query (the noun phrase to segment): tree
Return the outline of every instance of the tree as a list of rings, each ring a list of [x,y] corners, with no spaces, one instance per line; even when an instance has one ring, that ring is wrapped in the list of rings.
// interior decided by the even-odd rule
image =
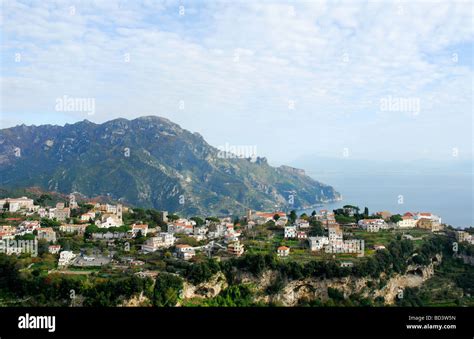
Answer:
[[[309,218],[306,213],[304,213],[300,215],[300,219],[306,220],[306,222]]]
[[[297,214],[296,214],[295,210],[292,210],[289,215],[289,222],[290,220],[291,224],[294,224],[295,223],[297,218]]]
[[[275,214],[273,217],[274,220],[277,221],[280,219],[280,215],[279,214]]]
[[[364,210],[364,216],[367,217],[369,216],[369,211],[368,207],[365,207]]]
[[[316,220],[311,220],[309,223],[311,227],[309,234],[311,236],[323,236],[324,234],[324,229],[321,222]]]
[[[168,307],[175,306],[179,299],[183,286],[183,280],[178,276],[173,274],[167,273],[161,273],[157,276],[153,293],[153,305],[160,307]]]
[[[40,239],[38,242],[38,255],[41,256],[44,254],[50,253],[49,252],[49,245],[47,241],[43,239]]]
[[[172,221],[175,221],[179,219],[180,217],[178,215],[174,214],[170,214],[169,216],[168,214],[168,219]]]
[[[196,216],[189,219],[195,221],[197,226],[201,226],[205,224],[205,221],[201,218]]]
[[[216,217],[206,217],[206,220],[213,222],[217,222],[216,223],[220,222],[220,219]]]
[[[396,223],[402,220],[403,220],[400,214],[398,214],[390,216],[390,220],[392,223]]]

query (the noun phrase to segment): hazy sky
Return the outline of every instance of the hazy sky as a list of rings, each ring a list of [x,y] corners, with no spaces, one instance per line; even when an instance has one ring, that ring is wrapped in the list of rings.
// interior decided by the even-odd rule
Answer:
[[[288,2],[278,1],[110,1],[19,1],[3,0],[1,23],[1,126],[8,127],[18,124],[71,123],[85,119],[100,122],[119,117],[132,118],[144,115],[164,116],[194,132],[200,132],[211,145],[255,145],[259,156],[267,156],[272,164],[280,164],[305,155],[348,156],[356,158],[423,159],[450,160],[456,150],[461,158],[472,158],[473,70],[473,10],[471,1],[428,2],[406,1],[389,2],[335,1]],[[95,99],[95,113],[57,111],[57,98],[72,97]]]

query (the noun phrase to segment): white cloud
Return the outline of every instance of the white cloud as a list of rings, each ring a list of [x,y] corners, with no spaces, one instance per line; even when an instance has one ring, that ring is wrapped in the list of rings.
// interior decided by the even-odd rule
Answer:
[[[388,154],[397,147],[401,154],[416,157],[421,149],[432,146],[440,148],[453,140],[463,147],[470,147],[472,128],[465,120],[472,114],[472,65],[452,62],[452,54],[473,42],[471,3],[467,2],[436,3],[426,2],[404,2],[389,4],[370,2],[266,2],[255,4],[248,2],[185,3],[185,16],[179,16],[179,2],[161,2],[81,1],[75,4],[75,14],[70,15],[70,2],[36,3],[30,6],[17,1],[6,1],[3,10],[2,27],[4,42],[2,49],[2,107],[4,124],[26,122],[36,113],[35,122],[69,121],[70,117],[53,111],[55,98],[65,95],[96,98],[97,115],[83,117],[101,122],[118,116],[133,117],[148,114],[163,115],[194,131],[198,131],[215,146],[229,141],[236,144],[256,143],[260,152],[280,162],[301,154],[336,152],[349,143],[368,157],[384,148]],[[420,97],[422,111],[416,121],[404,114],[381,115],[377,107],[381,96]],[[371,127],[371,134],[376,136],[377,150],[363,126]],[[398,141],[373,131],[385,131],[389,136],[409,139]],[[14,63],[15,53],[21,53],[22,62]],[[288,100],[295,102],[295,110],[288,110]],[[415,133],[420,136],[416,143],[408,141]],[[13,117],[28,112],[27,120]],[[179,101],[184,101],[184,110],[179,109]],[[462,55],[472,58],[472,52]]]

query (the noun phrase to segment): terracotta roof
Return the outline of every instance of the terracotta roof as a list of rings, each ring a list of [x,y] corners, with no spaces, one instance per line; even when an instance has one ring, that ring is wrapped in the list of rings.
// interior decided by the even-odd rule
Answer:
[[[284,246],[280,246],[279,248],[278,246],[278,250],[286,250],[284,251],[289,250],[289,247]]]
[[[131,226],[133,227],[131,228],[138,229],[146,229],[148,228],[148,224],[136,224]]]

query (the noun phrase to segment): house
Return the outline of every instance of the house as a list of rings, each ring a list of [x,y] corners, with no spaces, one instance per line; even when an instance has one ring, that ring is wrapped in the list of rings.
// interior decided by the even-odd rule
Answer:
[[[353,217],[358,211],[356,207],[347,205],[343,207],[343,212],[349,216],[349,217]]]
[[[236,256],[241,256],[244,252],[244,245],[242,244],[238,241],[235,241],[228,244],[227,249],[228,253],[229,253]]]
[[[2,233],[6,235],[12,235],[16,232],[16,228],[12,227],[14,226],[6,225],[1,225],[0,228],[0,233]]]
[[[359,254],[359,256],[363,256],[364,254],[364,240],[356,239],[351,239],[347,240],[343,240],[342,247],[339,253],[344,253]]]
[[[472,240],[472,235],[465,231],[456,231],[455,237],[458,242],[471,242]]]
[[[58,266],[63,267],[69,265],[76,256],[72,251],[63,251],[61,252],[60,253],[60,258],[59,256]]]
[[[415,219],[411,213],[407,212],[402,216],[402,220],[398,221],[397,223],[397,227],[403,229],[412,228],[416,227],[417,220]]]
[[[65,204],[60,202],[56,204],[56,208],[53,208],[49,210],[49,217],[50,219],[54,219],[54,218],[59,221],[64,221],[69,218],[70,218],[70,208],[66,207],[65,208]]]
[[[334,226],[330,226],[328,229],[328,232],[329,244],[338,245],[342,245],[343,237],[343,233],[338,224]]]
[[[195,256],[195,250],[189,245],[183,244],[180,244],[176,245],[176,252],[178,257],[185,260],[188,260]]]
[[[143,237],[144,235],[146,238],[148,231],[148,224],[133,224],[132,227],[131,231],[133,235],[133,237],[135,237],[137,236],[140,231]]]
[[[383,245],[375,244],[374,246],[374,250],[378,251],[379,250],[383,250],[387,248]]]
[[[262,218],[266,219],[266,221],[274,219],[274,216],[277,215],[281,218],[284,217],[286,218],[286,213],[281,211],[276,211],[274,212],[256,212],[253,217],[256,218]]]
[[[80,235],[85,233],[86,227],[87,229],[88,224],[62,224],[64,225],[60,225],[59,229],[61,232],[70,233],[76,233]]]
[[[284,237],[287,238],[296,238],[297,233],[296,235],[297,229],[296,231],[296,226],[285,226],[284,231]]]
[[[318,251],[322,249],[325,245],[329,244],[329,238],[327,237],[310,237],[308,238],[309,242],[309,246],[311,251]]]
[[[249,221],[247,224],[246,228],[249,229],[251,229],[257,224],[253,221]],[[283,226],[285,225],[280,225]]]
[[[145,244],[142,245],[142,250],[146,252],[153,252],[159,249],[163,248],[167,248],[173,246],[175,241],[175,237],[171,233],[165,232],[161,232],[158,236],[150,238],[146,240]]]
[[[49,242],[55,242],[56,240],[56,234],[52,228],[50,227],[46,227],[48,228],[38,228],[37,231],[37,239],[40,240],[45,240]]]
[[[95,224],[99,227],[101,228],[118,227],[123,225],[121,218],[114,214],[102,214],[101,219],[96,221]]]
[[[31,211],[35,209],[34,203],[33,199],[30,199],[26,197],[21,197],[19,198],[10,198],[0,199],[0,208],[4,208],[5,204],[9,204],[9,211],[12,212],[16,212],[21,209]]]
[[[441,224],[441,218],[438,216],[428,212],[419,212],[414,215],[414,219],[416,220],[425,219],[429,219],[436,222]]]
[[[386,229],[389,227],[383,219],[362,219],[358,221],[358,226],[365,230],[369,232],[377,232],[381,229]]]
[[[22,235],[29,234],[33,233],[33,231],[41,227],[39,221],[30,221],[26,220],[21,223],[20,224],[17,229],[18,231],[18,235]]]
[[[49,217],[49,215],[48,211],[44,208],[39,208],[37,212],[41,219],[42,218]]]
[[[354,263],[349,261],[343,261],[340,263],[340,267],[353,267],[354,265]]]
[[[196,236],[205,236],[208,231],[208,228],[205,226],[202,226],[198,227],[194,227],[193,234]]]
[[[48,248],[48,252],[52,254],[56,254],[60,252],[61,246],[59,245],[50,245]]]
[[[426,218],[421,218],[417,220],[416,221],[416,227],[418,228],[425,229],[429,230],[433,232],[437,232],[442,230],[442,225],[435,220],[437,219],[434,220]]]
[[[95,212],[89,211],[91,212],[89,212],[82,214],[80,220],[83,222],[88,222],[90,220],[94,220],[95,218]]]
[[[297,231],[296,237],[298,238],[296,239],[303,240],[308,238],[308,237],[306,232],[304,231]]]
[[[309,222],[303,219],[298,219],[295,221],[295,225],[300,228],[309,228],[310,226]]]
[[[280,257],[284,257],[288,256],[290,252],[290,248],[285,246],[281,246],[277,248],[277,255]]]
[[[173,233],[181,233],[185,234],[190,235],[193,233],[194,227],[195,222],[191,221],[189,221],[186,219],[179,219],[174,222],[168,224],[168,232]]]

